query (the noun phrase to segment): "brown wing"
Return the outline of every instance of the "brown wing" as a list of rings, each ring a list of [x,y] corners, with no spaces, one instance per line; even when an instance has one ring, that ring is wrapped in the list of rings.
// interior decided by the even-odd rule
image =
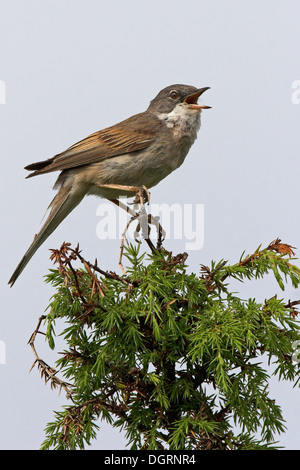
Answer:
[[[129,154],[146,148],[153,143],[162,124],[158,118],[149,113],[141,113],[113,126],[94,133],[70,147],[63,152],[47,160],[30,164],[24,168],[30,171],[35,170],[27,178],[45,173],[59,170],[63,170],[98,162],[105,159],[124,154]]]

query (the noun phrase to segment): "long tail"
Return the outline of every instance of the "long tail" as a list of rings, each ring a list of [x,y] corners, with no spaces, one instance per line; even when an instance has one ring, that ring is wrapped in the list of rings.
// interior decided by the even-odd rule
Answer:
[[[62,186],[50,205],[51,209],[49,216],[39,232],[35,237],[33,241],[20,262],[11,277],[8,283],[12,287],[15,282],[22,272],[36,251],[65,218],[79,203],[84,198],[84,193],[72,191],[72,186]]]

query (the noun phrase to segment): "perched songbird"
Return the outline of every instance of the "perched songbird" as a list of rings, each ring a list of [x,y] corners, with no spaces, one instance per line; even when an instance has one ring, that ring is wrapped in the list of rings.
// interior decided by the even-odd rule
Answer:
[[[27,178],[59,170],[60,173],[54,187],[58,192],[49,206],[50,212],[46,221],[23,257],[10,279],[8,283],[12,286],[36,251],[69,213],[77,206],[84,196],[92,194],[116,202],[116,198],[123,196],[131,196],[139,192],[141,187],[151,188],[181,165],[195,140],[200,126],[200,111],[210,107],[197,104],[198,98],[210,87],[198,88],[177,84],[165,88],[153,99],[145,112],[137,114],[115,125],[94,133],[51,158],[47,160],[28,165],[24,169],[32,171]]]

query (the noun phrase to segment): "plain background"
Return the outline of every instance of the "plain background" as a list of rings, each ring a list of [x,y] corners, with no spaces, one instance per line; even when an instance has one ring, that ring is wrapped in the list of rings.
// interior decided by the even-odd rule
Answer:
[[[183,83],[199,87],[211,86],[200,101],[213,107],[202,113],[202,129],[183,166],[150,191],[153,203],[205,204],[205,242],[202,250],[189,252],[189,270],[199,273],[199,265],[223,258],[236,262],[244,250],[249,254],[260,245],[266,246],[277,237],[300,249],[299,196],[299,135],[300,105],[292,102],[293,82],[300,79],[299,45],[300,41],[300,5],[298,1],[179,0],[50,0],[0,0],[0,79],[6,83],[6,104],[0,104],[1,207],[1,296],[0,339],[6,345],[6,364],[0,366],[0,448],[5,449],[38,449],[44,438],[44,427],[67,400],[41,381],[37,368],[28,373],[34,358],[27,342],[54,291],[42,279],[52,265],[49,259],[49,249],[59,247],[63,241],[79,242],[85,257],[93,261],[96,256],[102,269],[118,270],[119,240],[99,240],[96,235],[97,218],[96,211],[101,201],[94,197],[85,199],[38,251],[13,288],[7,286],[8,279],[40,226],[41,219],[53,195],[52,186],[57,176],[52,174],[25,181],[24,165],[50,157],[90,134],[145,109],[161,88],[174,83]],[[276,439],[288,449],[299,449],[299,390],[272,378],[271,394],[282,409],[288,431]],[[300,295],[289,285],[283,294],[271,278],[235,287],[245,298],[254,297],[261,301],[275,294],[295,301]],[[96,449],[124,449],[124,436],[104,423],[92,447]],[[49,352],[41,336],[36,344],[42,357],[52,364],[56,356]],[[170,239],[165,246],[175,253],[184,251],[184,241]]]

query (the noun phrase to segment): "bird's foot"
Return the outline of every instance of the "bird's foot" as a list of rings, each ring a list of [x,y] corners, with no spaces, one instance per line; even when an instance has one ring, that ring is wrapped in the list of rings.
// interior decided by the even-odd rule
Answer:
[[[147,203],[149,204],[151,195],[149,191],[145,186],[142,186],[138,188],[135,198],[132,204],[134,205],[138,204],[142,207]]]

